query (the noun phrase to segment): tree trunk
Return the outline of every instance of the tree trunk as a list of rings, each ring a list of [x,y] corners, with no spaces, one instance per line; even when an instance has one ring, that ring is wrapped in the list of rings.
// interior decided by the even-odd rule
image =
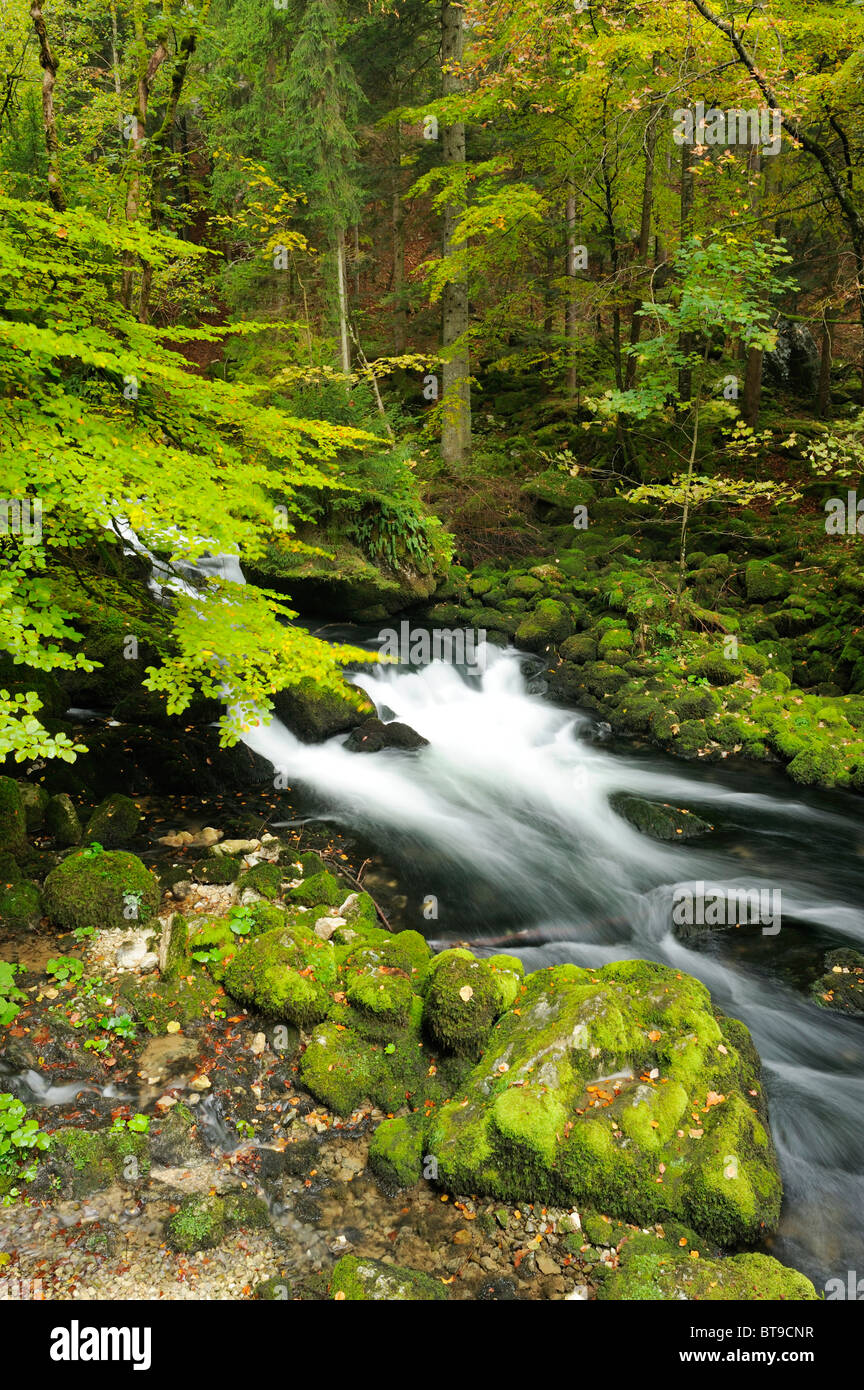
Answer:
[[[641,269],[647,269],[650,249],[650,237],[653,206],[655,160],[659,111],[649,119],[645,134],[645,165],[642,196],[640,230],[638,246],[638,261]],[[630,346],[635,349],[640,339],[642,323],[640,312],[642,296],[635,298],[631,311]],[[628,355],[625,379],[625,385],[628,390],[634,386],[636,375],[636,357],[634,351]]]
[[[571,398],[576,396],[578,387],[578,373],[576,355],[577,323],[577,301],[574,288],[568,292],[565,307],[565,356],[567,364],[567,392]],[[571,281],[575,279],[576,272],[577,224],[577,204],[574,186],[571,181],[566,205],[567,241],[566,274]]]
[[[682,244],[688,239],[692,231],[694,190],[692,168],[693,162],[692,147],[685,141],[681,146],[680,183],[680,239]],[[682,403],[689,403],[692,392],[692,370],[688,365],[679,369],[679,398]],[[691,335],[683,333],[679,336],[679,350],[686,356],[692,351]]]
[[[833,323],[826,318],[823,323],[821,342],[820,369],[817,411],[820,418],[824,419],[829,417],[831,412],[831,372],[833,345]]]
[[[442,295],[442,457],[448,465],[460,467],[470,458],[471,434],[470,362],[467,347],[461,342],[469,326],[469,309],[466,285],[459,280],[447,282]],[[450,95],[462,90],[462,78],[452,67],[460,63],[464,47],[464,9],[450,0],[442,0],[442,61],[444,68],[443,95]],[[465,124],[457,122],[442,130],[443,161],[445,166],[464,164],[466,156]],[[446,261],[460,246],[455,239],[459,215],[459,207],[449,203],[444,210],[443,254]]]
[[[351,361],[348,328],[348,313],[345,258],[345,232],[343,228],[338,228],[335,240],[335,251],[339,337],[340,369],[346,378],[345,386],[346,392],[350,392]]]
[[[407,319],[404,301],[405,283],[405,262],[403,228],[404,214],[401,197],[400,175],[401,165],[401,131],[397,122],[396,131],[396,143],[392,190],[391,217],[393,273],[394,327],[394,347],[397,355],[405,353],[407,340]]]
[[[54,89],[56,81],[57,65],[51,51],[41,7],[40,0],[34,0],[30,12],[39,43],[39,61],[43,70],[42,91],[43,126],[48,168],[48,187],[51,204],[58,213],[66,212],[67,205],[58,169],[58,157],[59,149],[54,108]]]
[[[742,415],[746,424],[753,428],[757,426],[761,402],[763,363],[763,349],[755,347],[751,347],[748,352],[744,387]]]

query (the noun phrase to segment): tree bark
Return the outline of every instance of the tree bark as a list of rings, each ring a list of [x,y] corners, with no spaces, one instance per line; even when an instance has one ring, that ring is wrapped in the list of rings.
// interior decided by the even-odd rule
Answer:
[[[462,280],[456,279],[447,283],[442,294],[442,424],[441,451],[445,463],[455,467],[463,466],[470,458],[471,436],[470,362],[467,348],[462,341],[469,325],[469,310],[467,288]],[[444,95],[453,95],[462,90],[462,78],[457,70],[464,51],[464,8],[450,0],[442,0],[442,63],[444,68],[443,87]],[[454,122],[442,130],[442,152],[444,166],[464,164],[466,157],[465,122]],[[445,260],[459,250],[460,243],[455,239],[460,209],[454,204],[448,204],[444,209],[443,253]]]
[[[56,212],[66,212],[67,204],[60,177],[58,166],[59,147],[54,108],[54,90],[57,72],[57,65],[50,48],[40,0],[33,0],[30,12],[39,43],[39,61],[43,70],[42,91],[43,126],[48,168],[48,188],[50,201]]]
[[[339,335],[340,369],[346,378],[345,386],[346,392],[350,392],[351,360],[348,329],[348,313],[345,254],[345,228],[338,228],[335,239],[335,249]]]
[[[639,265],[644,271],[648,266],[654,195],[654,176],[658,125],[660,114],[659,110],[650,117],[646,130],[644,142],[645,156],[645,165],[641,209],[640,231],[637,253]],[[642,298],[637,296],[634,300],[631,312],[630,345],[634,350],[640,341],[642,323],[640,312]],[[634,351],[628,355],[625,378],[626,389],[633,389],[636,376],[636,357]]]

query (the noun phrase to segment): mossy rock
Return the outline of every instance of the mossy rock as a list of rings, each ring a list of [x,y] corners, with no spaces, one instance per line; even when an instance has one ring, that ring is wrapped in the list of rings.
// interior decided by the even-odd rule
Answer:
[[[667,804],[650,802],[641,798],[621,794],[612,796],[610,803],[615,811],[626,819],[634,828],[658,841],[671,842],[696,838],[713,830],[712,826],[693,813]]]
[[[789,764],[787,770],[794,781],[804,785],[840,786],[847,785],[851,779],[851,772],[842,750],[825,741],[821,746],[805,748],[798,752]]]
[[[38,886],[34,883],[22,881],[6,885],[0,880],[0,924],[12,929],[21,930],[34,930],[39,924],[43,915],[41,898]]]
[[[349,1003],[376,1023],[386,1037],[392,1029],[399,1029],[407,1022],[413,993],[410,978],[403,974],[394,974],[392,967],[380,968],[376,953],[372,948],[356,953],[352,966],[347,975],[346,995]]]
[[[785,597],[791,591],[792,583],[790,575],[781,567],[766,560],[750,560],[745,567],[745,582],[747,598],[752,602],[757,603]]]
[[[588,1205],[640,1225],[677,1218],[719,1245],[758,1240],[777,1226],[782,1190],[776,1158],[765,1124],[756,1054],[744,1025],[716,1014],[704,985],[668,967],[632,960],[589,971],[567,964],[528,975],[519,998],[519,1014],[509,1010],[495,1026],[482,1056],[458,1094],[431,1117],[425,1135],[426,1150],[436,1156],[440,1182],[449,1190],[559,1205]]]
[[[329,1289],[331,1298],[350,1301],[447,1301],[447,1291],[441,1280],[418,1271],[362,1257],[347,1255],[338,1261],[332,1272]]]
[[[70,797],[65,792],[51,796],[46,806],[44,818],[44,832],[52,837],[58,847],[65,848],[76,846],[81,843],[83,832],[77,811]]]
[[[152,1122],[149,1133],[151,1158],[157,1164],[172,1167],[188,1167],[207,1154],[208,1150],[205,1142],[199,1133],[196,1119],[191,1109],[181,1101],[168,1110],[167,1114]]]
[[[289,890],[287,897],[290,902],[309,907],[324,905],[331,907],[339,906],[347,894],[347,889],[329,871],[325,870],[307,877],[295,887]]]
[[[275,711],[280,720],[303,742],[319,742],[351,729],[376,713],[373,705],[363,693],[345,684],[342,694],[321,691],[312,678],[305,678],[295,685],[279,692],[273,698]]]
[[[128,843],[134,836],[141,820],[141,811],[129,797],[116,793],[106,798],[96,808],[88,821],[85,831],[84,838],[86,843],[98,843],[107,848],[118,848]]]
[[[623,1301],[737,1301],[743,1303],[758,1301],[813,1301],[819,1298],[811,1282],[803,1275],[767,1255],[752,1253],[717,1259],[705,1258],[699,1248],[683,1249],[649,1234],[627,1240],[620,1252],[618,1267],[601,1280],[597,1296],[600,1300]]]
[[[511,1008],[515,1003],[521,988],[524,977],[524,966],[517,957],[507,954],[497,954],[484,960],[484,964],[492,974],[493,983],[498,996],[499,1011]]]
[[[91,1131],[75,1128],[63,1128],[53,1134],[49,1163],[50,1175],[57,1178],[64,1196],[80,1198],[118,1182],[133,1186],[146,1178],[150,1167],[149,1142],[146,1135],[126,1130]]]
[[[864,1013],[864,954],[848,948],[843,948],[826,953],[824,963],[826,973],[813,984],[811,991],[812,998],[818,1005],[844,1013],[858,1015]]]
[[[68,857],[46,877],[43,889],[44,910],[54,923],[70,930],[84,927],[109,928],[129,926],[130,922],[144,923],[156,912],[161,897],[158,882],[136,855],[121,850],[94,854],[84,851]]]
[[[526,616],[519,625],[515,635],[516,645],[532,652],[541,652],[567,638],[572,631],[572,618],[567,608],[562,602],[552,599],[543,599],[537,604],[532,613]]]
[[[423,1013],[424,1026],[436,1044],[448,1052],[469,1057],[477,1057],[501,1008],[499,991],[489,968],[481,960],[460,958],[451,952],[445,952],[430,963],[426,986]]]
[[[284,1020],[300,1028],[307,1028],[325,1017],[332,1003],[329,992],[336,982],[336,963],[333,945],[315,938],[314,933],[295,924],[269,932],[248,942],[228,965],[224,977],[225,988],[232,997],[268,1016]]]
[[[194,881],[200,884],[219,885],[227,885],[236,882],[240,875],[241,869],[241,862],[238,858],[226,855],[205,858],[197,861],[192,867],[190,873]]]
[[[585,687],[592,696],[599,700],[607,699],[619,693],[630,679],[627,672],[619,666],[602,662],[586,663],[583,669],[582,676]]]
[[[171,980],[157,980],[151,977],[140,978],[130,973],[123,977],[117,991],[133,1015],[152,1036],[160,1036],[166,1032],[169,1024],[178,1023],[184,1032],[194,1024],[208,1017],[214,1008],[224,1008],[226,1003],[224,993],[204,970],[191,969],[187,975]]]
[[[598,650],[597,643],[590,633],[580,633],[566,639],[560,647],[560,656],[564,661],[582,664],[589,662],[596,662]]]
[[[396,1188],[413,1186],[421,1177],[423,1165],[423,1115],[417,1111],[415,1115],[385,1120],[380,1124],[373,1135],[368,1152],[368,1163],[374,1174],[387,1185]]]
[[[277,864],[266,862],[260,862],[240,875],[238,882],[238,889],[241,894],[247,889],[251,889],[267,899],[274,900],[281,896],[286,877],[286,870]]]
[[[47,791],[37,784],[21,781],[18,785],[25,812],[26,829],[29,834],[37,834],[43,829],[45,810],[50,799]]]
[[[178,1253],[189,1253],[214,1248],[220,1244],[226,1233],[227,1226],[224,1200],[216,1194],[196,1195],[187,1198],[165,1223],[164,1234],[166,1246]]]
[[[0,776],[0,850],[7,850],[13,852],[22,852],[26,846],[26,817],[25,806],[21,796],[18,783],[9,777]]]

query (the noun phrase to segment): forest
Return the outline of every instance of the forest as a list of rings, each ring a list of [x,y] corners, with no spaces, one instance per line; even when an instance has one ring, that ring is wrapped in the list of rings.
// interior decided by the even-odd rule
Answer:
[[[774,1301],[813,1304],[864,1298],[864,1083],[864,618],[864,6],[849,0],[0,0],[0,1299],[12,1301],[572,1301],[682,1305]]]

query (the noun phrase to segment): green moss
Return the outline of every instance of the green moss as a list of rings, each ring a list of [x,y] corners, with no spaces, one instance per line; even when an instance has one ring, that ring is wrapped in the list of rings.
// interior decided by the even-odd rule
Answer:
[[[75,846],[81,842],[83,831],[75,806],[67,794],[63,793],[51,796],[46,807],[44,821],[44,832],[53,838],[57,846],[61,848]]]
[[[415,1115],[382,1121],[375,1131],[369,1147],[368,1160],[370,1168],[383,1182],[395,1187],[408,1187],[419,1181],[422,1175],[423,1159],[423,1117],[418,1111]]]
[[[694,838],[711,831],[713,827],[692,812],[665,804],[649,802],[641,798],[618,794],[612,797],[610,803],[615,811],[622,816],[636,829],[659,841],[672,842]]]
[[[168,1023],[178,1022],[184,1031],[197,1021],[208,1016],[213,1008],[224,1008],[226,1001],[222,992],[205,971],[196,969],[183,977],[168,981],[149,978],[140,979],[132,974],[125,975],[119,986],[119,992],[133,1014],[151,1035],[157,1036],[166,1032]]]
[[[380,1261],[348,1255],[341,1258],[334,1267],[330,1282],[330,1295],[334,1300],[338,1297],[348,1301],[447,1301],[447,1291],[441,1281],[421,1272],[394,1265],[385,1264]]]
[[[760,560],[750,560],[745,567],[745,581],[747,597],[752,602],[760,602],[783,597],[789,593],[791,588],[791,578],[787,572],[771,562]]]
[[[116,848],[128,843],[134,837],[141,819],[140,810],[131,799],[119,793],[115,793],[104,799],[94,811],[87,824],[84,837],[87,843],[98,843],[107,848]]]
[[[515,635],[516,644],[530,651],[540,652],[568,637],[572,630],[572,619],[565,605],[559,601],[551,599],[544,599],[537,604],[532,613],[525,617],[519,625]]]
[[[191,875],[195,882],[203,884],[224,885],[234,883],[239,877],[241,866],[239,859],[226,855],[214,856],[199,860],[192,866]]]
[[[448,959],[440,962],[433,970],[426,986],[423,1020],[425,1028],[436,1043],[449,1052],[467,1056],[478,1056],[495,1018],[500,1011],[500,997],[491,972],[485,964],[475,959],[461,959],[451,953]]]
[[[7,887],[0,881],[0,923],[9,928],[31,930],[38,926],[43,914],[40,893],[37,885],[29,882],[17,882]]]
[[[347,891],[332,874],[325,870],[312,875],[288,892],[288,899],[294,903],[306,906],[326,905],[330,907],[339,906],[346,896]]]
[[[285,1020],[301,1028],[307,1028],[325,1017],[331,1004],[329,992],[336,980],[336,962],[332,945],[319,939],[297,923],[264,934],[248,942],[227,966],[224,978],[225,988],[233,997],[269,1016]]]
[[[459,1093],[430,1120],[426,1135],[427,1150],[437,1156],[440,1180],[452,1191],[486,1193],[515,1200],[590,1205],[640,1225],[668,1218],[683,1220],[721,1244],[755,1239],[777,1224],[781,1187],[771,1143],[749,1093],[759,1091],[756,1058],[742,1024],[716,1019],[705,986],[666,967],[634,960],[592,972],[566,965],[527,976],[517,1014],[507,1012],[494,1028],[482,1058]]]
[[[809,748],[805,747],[796,753],[787,770],[789,774],[796,782],[806,785],[847,785],[850,780],[850,772],[843,750],[825,741],[821,746]]]
[[[640,1234],[627,1240],[621,1249],[618,1266],[602,1280],[598,1293],[598,1299],[620,1301],[713,1301],[730,1300],[748,1303],[755,1301],[814,1301],[818,1296],[811,1282],[803,1275],[762,1254],[744,1254],[722,1259],[705,1258],[697,1246],[683,1249],[653,1235]]]
[[[384,971],[378,966],[375,952],[370,949],[355,955],[353,968],[349,970],[347,980],[347,998],[351,1005],[373,1019],[381,1027],[384,1037],[392,1028],[399,1028],[407,1021],[412,997],[411,980],[405,975],[389,973],[390,968],[386,966]]]
[[[517,957],[506,954],[497,954],[485,960],[486,968],[491,971],[493,982],[498,998],[498,1011],[501,1012],[513,1006],[519,993],[524,976],[524,966]]]
[[[242,874],[238,881],[238,888],[241,893],[247,889],[251,889],[268,899],[274,900],[280,897],[286,876],[285,869],[276,864],[261,862]]]
[[[59,1129],[52,1137],[50,1167],[59,1181],[63,1195],[79,1198],[117,1182],[134,1184],[146,1178],[150,1167],[148,1136],[126,1130],[110,1131],[91,1131],[74,1128]]]
[[[169,1248],[179,1253],[189,1253],[216,1247],[226,1235],[225,1204],[219,1196],[211,1194],[190,1196],[167,1220],[164,1231],[165,1241]]]
[[[43,897],[46,913],[58,925],[68,929],[123,927],[135,922],[146,922],[156,912],[160,897],[159,883],[135,855],[121,851],[111,851],[90,856],[86,852],[74,854],[66,859],[45,878]]]
[[[596,661],[598,652],[597,643],[590,633],[580,633],[566,639],[561,646],[560,653],[563,660],[579,664]]]
[[[0,849],[16,852],[23,850],[26,844],[26,818],[24,805],[19,790],[17,781],[5,776],[0,776]]]

